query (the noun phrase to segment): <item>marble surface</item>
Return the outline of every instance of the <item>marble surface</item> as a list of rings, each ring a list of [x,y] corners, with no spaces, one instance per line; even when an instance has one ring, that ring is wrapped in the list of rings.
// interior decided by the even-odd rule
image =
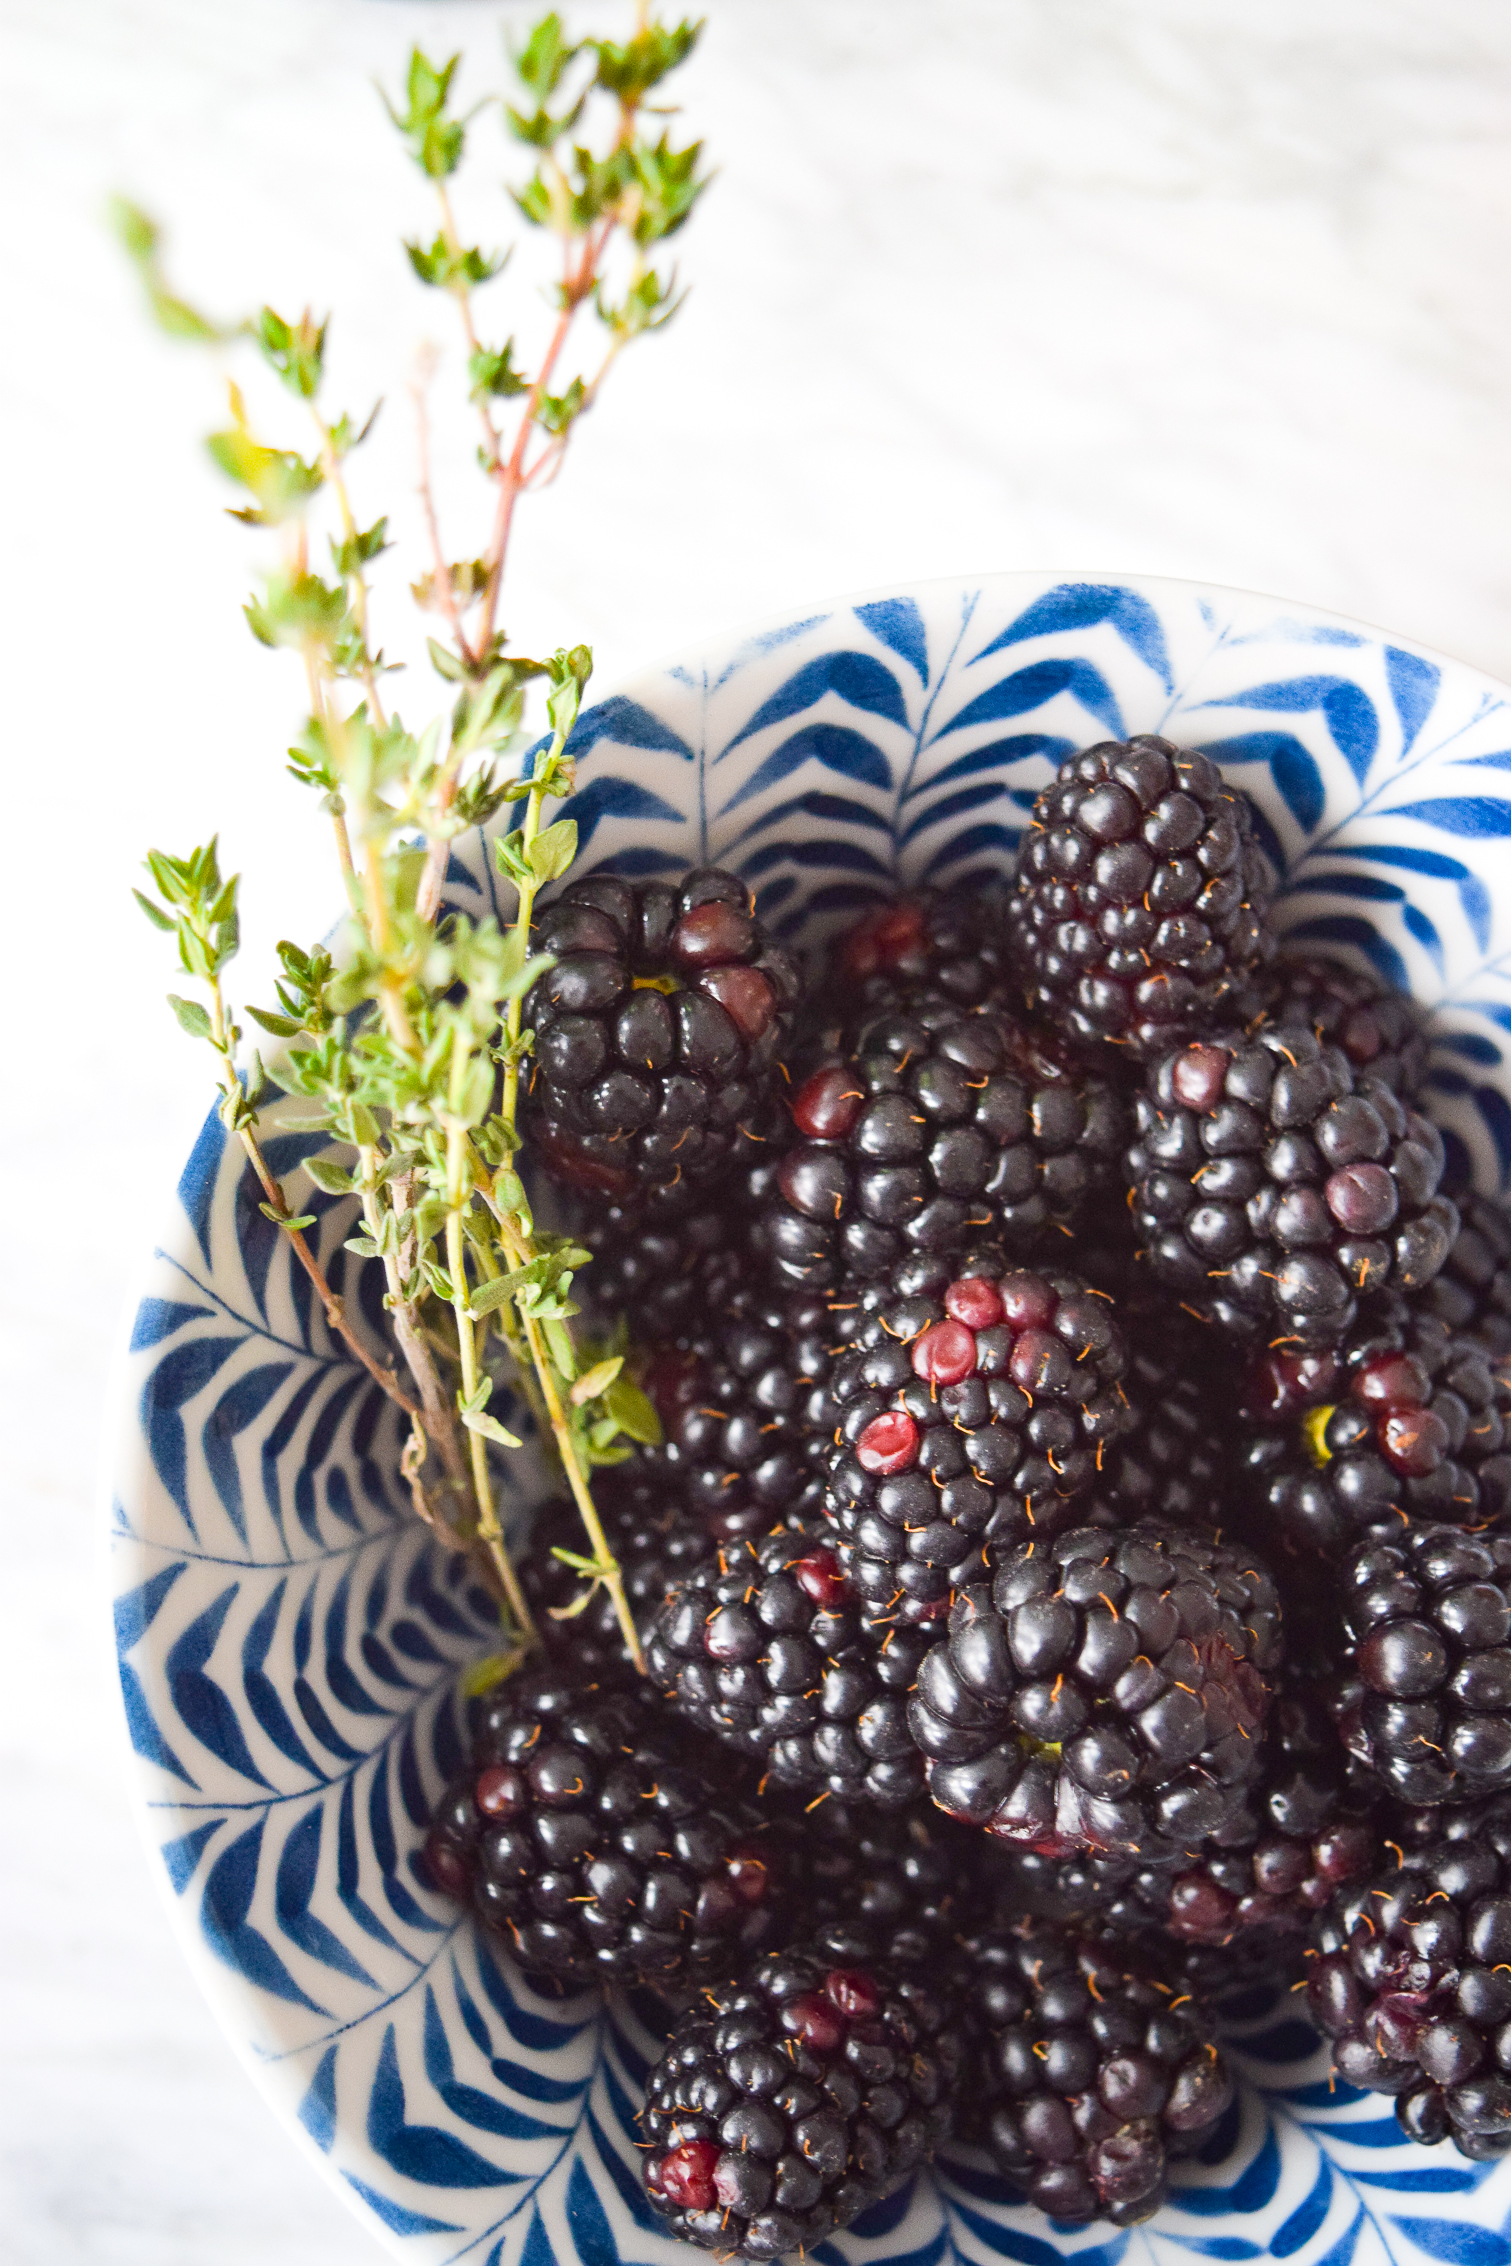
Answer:
[[[696,294],[669,337],[626,364],[554,495],[524,519],[507,617],[520,642],[592,640],[602,681],[716,625],[899,577],[1039,563],[1191,573],[1359,613],[1511,677],[1511,266],[1511,19],[1475,0],[992,0],[709,0],[712,23],[686,97],[723,171],[683,255]],[[200,1066],[162,1009],[160,955],[125,894],[139,849],[222,828],[229,860],[251,872],[246,975],[256,997],[272,939],[324,926],[335,891],[280,757],[298,717],[293,679],[249,644],[237,614],[251,558],[194,441],[218,411],[207,370],[146,332],[98,221],[104,194],[125,187],[170,223],[184,284],[228,313],[255,302],[335,304],[340,376],[355,406],[387,395],[363,491],[401,520],[414,511],[405,379],[439,311],[396,265],[395,240],[430,217],[374,102],[372,76],[395,80],[409,39],[467,47],[479,88],[514,7],[455,0],[9,0],[0,32],[7,350],[0,363],[5,466],[1,668],[12,813],[4,896],[14,1031],[0,1161],[9,1202],[0,1300],[6,1632],[0,1646],[0,1792],[9,1833],[0,1880],[0,2201],[15,2266],[354,2266],[379,2254],[272,2124],[181,1970],[125,1809],[102,1593],[95,1455],[105,1372],[135,1275],[205,1102]],[[489,240],[505,228],[485,165],[465,197]]]

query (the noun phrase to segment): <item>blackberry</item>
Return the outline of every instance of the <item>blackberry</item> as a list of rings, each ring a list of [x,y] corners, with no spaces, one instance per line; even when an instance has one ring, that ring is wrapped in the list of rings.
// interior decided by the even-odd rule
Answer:
[[[1137,1057],[1158,1051],[1185,1034],[1202,1031],[1232,1012],[1246,982],[1275,950],[1265,913],[1268,890],[1246,797],[1226,785],[1217,766],[1204,755],[1145,734],[1126,743],[1103,742],[1069,758],[1039,796],[1019,853],[1008,924],[1033,1012],[1085,1044],[1111,1040]]]
[[[1086,1848],[1156,1858],[1176,1854],[1229,1825],[1263,1764],[1262,1733],[1280,1654],[1280,1610],[1272,1578],[1261,1568],[1220,1543],[1148,1522],[1120,1532],[1082,1530],[1021,1546],[1003,1559],[991,1581],[964,1586],[951,1609],[948,1635],[921,1662],[908,1722],[927,1763],[930,1793],[945,1811],[1051,1856]]]
[[[950,1263],[918,1261],[898,1269],[889,1286],[852,1318],[850,1342],[834,1361],[829,1390],[837,1426],[824,1497],[854,1585],[873,1616],[918,1619],[940,1611],[985,1548],[1007,1547],[1028,1535],[1046,1536],[1074,1521],[1098,1474],[1100,1456],[1130,1424],[1130,1413],[1120,1385],[1126,1354],[1111,1304],[1068,1275],[1024,1272],[989,1254]]]
[[[724,1966],[769,1938],[783,1916],[778,1844],[754,1806],[733,1786],[725,1758],[700,1753],[683,1728],[662,1719],[642,1691],[580,1687],[548,1671],[498,1687],[483,1704],[468,1770],[449,1786],[434,1814],[424,1854],[437,1886],[469,1902],[485,1925],[504,1936],[522,1969],[566,1986],[674,1981]]]
[[[1447,2138],[1472,2161],[1491,2161],[1511,2148],[1511,1855],[1511,1818],[1504,1803],[1428,1815],[1402,1834],[1394,1862],[1338,1900],[1319,1932],[1320,1955],[1311,1964],[1307,1994],[1312,2018],[1330,2040],[1336,2072],[1353,2085],[1395,2096],[1397,2118],[1408,2137],[1428,2145]]]
[[[749,1271],[745,1222],[740,1204],[721,1191],[721,1201],[646,1214],[641,1208],[614,1206],[598,1216],[588,1212],[571,1230],[593,1255],[592,1264],[575,1276],[574,1289],[591,1320],[605,1331],[622,1320],[636,1343],[653,1346],[669,1345],[706,1328],[708,1315],[726,1305]]]
[[[1213,1335],[1141,1288],[1117,1307],[1129,1357],[1122,1381],[1130,1411],[1130,1427],[1103,1459],[1102,1490],[1120,1524],[1148,1516],[1183,1525],[1221,1525],[1227,1478],[1220,1417],[1225,1398],[1223,1367]]]
[[[724,1313],[684,1346],[659,1350],[640,1373],[662,1420],[665,1438],[655,1460],[692,1510],[712,1520],[723,1537],[762,1532],[778,1517],[801,1517],[818,1507],[822,1456],[833,1421],[825,1391],[837,1321],[822,1298],[808,1293],[747,1291],[728,1300]]]
[[[1020,1247],[1032,1246],[1072,1221],[1094,1190],[1113,1185],[1126,1132],[1124,1103],[1106,1080],[1072,1066],[1053,1044],[995,1008],[969,1012],[936,995],[865,1022],[850,1059],[830,1058],[803,1076],[788,1104],[797,1138],[782,1157],[760,1218],[759,1240],[780,1277],[816,1287],[881,1276],[912,1251],[946,1253],[989,1231]]]
[[[1395,1533],[1403,1519],[1427,1519],[1474,1528],[1511,1512],[1511,1380],[1474,1339],[1449,1334],[1438,1320],[1398,1304],[1377,1331],[1354,1333],[1336,1353],[1266,1354],[1251,1370],[1247,1391],[1248,1423],[1240,1459],[1249,1496],[1280,1543],[1301,1554],[1335,1554],[1372,1529]]]
[[[1443,1268],[1425,1293],[1425,1304],[1449,1329],[1475,1337],[1495,1361],[1511,1359],[1511,1213],[1504,1203],[1469,1192],[1457,1198],[1461,1225]]]
[[[853,994],[858,986],[861,1013],[895,1005],[926,991],[968,1008],[1005,1001],[1009,984],[1004,900],[996,891],[967,895],[929,891],[887,899],[838,937],[830,956],[830,985]]]
[[[790,1820],[794,1843],[790,1860],[801,1908],[813,1928],[855,1927],[867,1933],[873,1951],[891,1962],[935,1964],[953,1957],[953,1939],[972,1919],[972,1879],[980,1837],[959,1826],[926,1800],[904,1809],[879,1811],[858,1802],[830,1799],[804,1807]]]
[[[963,2097],[971,2102],[983,2138],[1001,2170],[1057,2221],[1083,2222],[1103,2216],[1123,2226],[1147,2219],[1165,2199],[1170,2158],[1196,2149],[1233,2099],[1234,2084],[1203,2009],[1130,1948],[1038,1920],[974,1941],[967,2006],[970,2048]]]
[[[907,1631],[872,1636],[863,1624],[848,1583],[823,1531],[790,1524],[721,1550],[716,1563],[699,1569],[664,1604],[647,1634],[646,1655],[650,1676],[686,1719],[756,1757],[770,1785],[824,1790],[896,1806],[916,1800],[923,1790],[921,1767],[908,1732],[905,1706],[921,1648]]]
[[[642,2175],[650,2204],[686,2239],[736,2257],[767,2260],[806,2250],[902,2185],[950,2130],[958,2084],[958,2005],[915,1967],[891,1967],[879,1960],[838,1960],[823,1941],[765,1955],[743,1975],[704,1987],[699,2003],[679,2020],[648,2077],[641,2120],[646,2146]]]
[[[1406,1101],[1417,1095],[1425,1076],[1428,1047],[1422,1011],[1408,996],[1390,991],[1377,976],[1318,954],[1285,955],[1259,977],[1258,992],[1264,1021],[1277,1027],[1310,1028],[1320,1042],[1340,1048],[1356,1076],[1372,1075]]]
[[[1250,1968],[1273,1964],[1282,1972],[1298,1958],[1313,1920],[1342,1888],[1376,1870],[1382,1850],[1379,1800],[1348,1761],[1320,1695],[1289,1677],[1278,1688],[1267,1722],[1260,1773],[1223,1827],[1180,1857],[1149,1865],[1135,1858],[1096,1856],[1054,1860],[1031,1850],[1002,1850],[997,1894],[1000,1907],[1078,1921],[1121,1935],[1156,1935],[1168,1943],[1220,1950],[1256,1937],[1261,1953]],[[1215,1960],[1205,1972],[1221,1972]]]
[[[1128,1156],[1136,1225],[1152,1274],[1194,1308],[1237,1336],[1310,1346],[1335,1344],[1350,1327],[1360,1304],[1394,1288],[1414,1293],[1430,1282],[1445,1260],[1457,1227],[1457,1211],[1437,1190],[1444,1163],[1438,1130],[1374,1079],[1355,1080],[1344,1055],[1304,1030],[1260,1027],[1251,1036],[1236,1030],[1168,1050],[1151,1062],[1147,1090],[1137,1101],[1137,1138]]]
[[[535,947],[556,957],[525,1003],[525,1021],[536,1033],[529,1096],[535,1143],[548,1170],[577,1189],[621,1202],[644,1191],[703,1183],[727,1171],[761,1132],[775,1060],[783,1045],[799,989],[795,966],[754,918],[748,887],[732,874],[709,868],[692,871],[676,886],[593,873],[570,883],[536,920]]]
[[[1355,1685],[1346,1696],[1341,1725],[1347,1747],[1400,1799],[1422,1807],[1483,1796],[1511,1787],[1511,1534],[1499,1528],[1474,1536],[1448,1526],[1407,1524],[1393,1542],[1368,1542],[1342,1568],[1343,1623],[1351,1644]]]
[[[552,1554],[558,1546],[583,1557],[589,1546],[576,1505],[556,1498],[539,1509],[517,1571],[550,1660],[580,1684],[637,1681],[610,1596],[600,1588],[582,1605],[583,1583],[579,1574]],[[670,1588],[714,1556],[718,1543],[707,1522],[689,1511],[678,1492],[667,1487],[663,1473],[634,1459],[594,1474],[594,1499],[609,1545],[620,1567],[632,1616],[638,1628],[648,1625]]]

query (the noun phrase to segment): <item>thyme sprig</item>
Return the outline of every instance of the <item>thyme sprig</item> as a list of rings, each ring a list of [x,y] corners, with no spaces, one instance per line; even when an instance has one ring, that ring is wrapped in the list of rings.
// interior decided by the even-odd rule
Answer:
[[[458,56],[438,65],[415,48],[392,120],[438,199],[435,237],[404,246],[412,273],[456,302],[481,472],[493,491],[488,536],[475,558],[448,555],[431,482],[427,368],[416,383],[422,512],[431,560],[410,591],[444,628],[426,644],[434,671],[454,689],[450,711],[413,733],[385,698],[392,667],[375,643],[372,571],[391,548],[387,514],[363,524],[348,487],[347,462],[372,428],[326,406],[327,321],[271,310],[231,328],[210,321],[168,286],[155,224],[128,206],[116,218],[158,321],[173,335],[227,351],[249,348],[298,405],[301,433],[264,436],[237,381],[227,378],[228,421],[207,438],[212,459],[243,494],[231,516],[273,534],[277,553],[245,616],[258,642],[298,657],[308,712],[287,766],[327,815],[348,914],[331,944],[278,946],[277,1006],[245,1010],[279,1042],[278,1081],[313,1106],[298,1125],[331,1138],[301,1169],[326,1196],[353,1198],[360,1217],[345,1249],[384,1270],[384,1304],[410,1383],[362,1343],[306,1236],[316,1217],[296,1210],[267,1161],[259,1115],[274,1090],[255,1051],[244,1075],[222,976],[238,950],[237,878],[222,879],[215,841],[181,858],[149,853],[154,895],[136,894],[209,1001],[169,996],[181,1027],[215,1051],[223,1123],[243,1144],[273,1219],[313,1284],[330,1323],[410,1422],[402,1467],[418,1514],[487,1567],[505,1612],[505,1647],[481,1675],[502,1674],[537,1635],[501,1530],[491,1456],[523,1445],[506,1419],[519,1404],[550,1443],[584,1522],[588,1551],[562,1554],[586,1583],[610,1594],[631,1656],[641,1658],[620,1575],[592,1497],[592,1471],[659,1437],[654,1409],[624,1373],[624,1350],[579,1343],[572,1282],[590,1254],[537,1224],[520,1167],[520,1077],[533,1043],[523,1004],[548,962],[529,949],[535,899],[577,856],[576,823],[547,815],[576,785],[569,743],[593,660],[582,644],[534,660],[511,653],[498,618],[517,500],[557,477],[574,430],[627,345],[663,326],[681,303],[674,274],[654,265],[654,249],[683,226],[704,186],[700,144],[673,145],[656,92],[692,50],[699,26],[662,23],[639,5],[629,39],[570,38],[552,10],[511,56],[515,92],[462,118],[452,106]],[[492,107],[533,165],[511,196],[522,221],[559,242],[551,326],[531,374],[513,332],[490,344],[477,297],[507,262],[461,234],[451,191],[480,112]],[[440,910],[451,842],[513,805],[493,855],[516,903],[508,923]],[[589,309],[605,335],[594,367],[563,377],[569,342]],[[528,690],[544,687],[549,737],[520,763]]]

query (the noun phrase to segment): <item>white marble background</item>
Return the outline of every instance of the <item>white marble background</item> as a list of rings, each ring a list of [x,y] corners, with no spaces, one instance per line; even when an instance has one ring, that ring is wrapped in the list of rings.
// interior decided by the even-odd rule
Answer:
[[[1360,614],[1511,677],[1511,13],[1479,0],[706,0],[712,21],[686,97],[723,171],[684,247],[695,296],[674,330],[625,366],[552,497],[526,513],[508,619],[522,644],[594,641],[603,682],[704,629],[906,576],[1047,563],[1221,578]],[[249,643],[237,614],[251,560],[195,443],[216,409],[206,370],[148,333],[98,220],[106,190],[127,188],[170,223],[184,284],[226,313],[256,302],[335,304],[338,370],[355,406],[388,393],[365,492],[402,522],[413,517],[403,386],[417,340],[446,313],[406,278],[394,241],[430,218],[373,99],[372,76],[395,82],[409,40],[465,46],[482,89],[512,0],[9,0],[1,19],[3,276],[0,714],[9,810],[2,896],[10,1070],[1,1125],[5,1635],[0,1640],[0,1996],[0,2250],[16,2266],[356,2266],[377,2248],[289,2146],[220,2040],[178,1960],[127,1814],[102,1607],[95,1466],[104,1373],[134,1275],[205,1102],[201,1067],[159,1004],[165,969],[125,890],[147,842],[183,847],[217,824],[250,882],[247,973],[257,997],[271,938],[319,932],[335,902],[319,842],[280,766],[297,714],[293,679]],[[462,198],[490,242],[504,227],[489,159]]]

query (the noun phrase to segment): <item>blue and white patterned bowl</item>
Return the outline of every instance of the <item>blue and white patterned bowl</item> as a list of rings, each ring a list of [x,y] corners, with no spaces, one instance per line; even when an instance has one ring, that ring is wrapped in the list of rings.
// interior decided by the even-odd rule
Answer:
[[[457,1761],[457,1671],[487,1643],[487,1601],[405,1510],[392,1410],[327,1330],[212,1115],[183,1171],[175,1213],[132,1328],[112,1502],[118,1661],[143,1813],[171,1890],[181,1940],[234,2043],[272,2103],[385,2245],[414,2262],[687,2266],[639,2199],[633,2111],[652,2036],[631,2004],[541,1999],[415,1872],[427,1803]],[[1007,575],[898,591],[717,643],[654,672],[586,714],[574,735],[583,862],[641,876],[714,860],[748,875],[767,920],[808,942],[900,879],[955,885],[1008,865],[1036,790],[1065,751],[1150,729],[1211,751],[1255,798],[1288,932],[1367,960],[1434,1008],[1433,1098],[1460,1160],[1490,1189],[1511,1174],[1511,695],[1472,670],[1361,627],[1251,595],[1154,579],[1107,584]],[[1258,2006],[1232,2030],[1242,2100],[1156,2220],[1134,2233],[1052,2227],[971,2157],[954,2158],[818,2251],[825,2266],[931,2266],[950,2257],[1111,2266],[1127,2251],[1330,2266],[1386,2257],[1511,2266],[1511,2172],[1403,2146],[1387,2102],[1330,2086],[1311,2032],[1283,2006]],[[295,1178],[332,1277],[378,1332],[379,1282],[341,1252],[351,1209]],[[452,861],[450,896],[468,911],[494,909],[491,859],[476,837]],[[277,1170],[293,1174],[311,1139],[276,1127],[267,1144]],[[516,1529],[539,1489],[520,1458],[505,1484]]]

